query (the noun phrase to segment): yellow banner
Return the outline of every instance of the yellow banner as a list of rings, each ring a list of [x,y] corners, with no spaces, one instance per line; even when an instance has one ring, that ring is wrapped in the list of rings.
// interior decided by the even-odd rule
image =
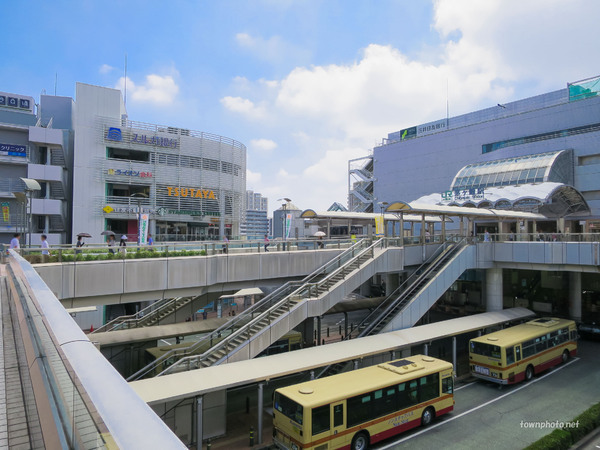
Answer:
[[[384,223],[383,216],[375,216],[376,236],[384,236]]]

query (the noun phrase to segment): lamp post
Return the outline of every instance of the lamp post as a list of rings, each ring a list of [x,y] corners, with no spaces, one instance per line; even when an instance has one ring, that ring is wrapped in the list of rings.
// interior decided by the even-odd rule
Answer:
[[[143,198],[148,198],[148,195],[144,193],[138,192],[139,193],[134,193],[130,195],[130,198],[136,199],[137,201],[138,210],[137,219],[137,231],[138,229],[137,238],[137,243],[139,247],[142,244],[141,239],[141,231],[140,227],[141,223],[141,212],[142,214],[141,206],[141,202]]]
[[[283,243],[283,250],[285,251],[287,235],[286,237],[286,231],[287,213],[288,207],[292,200],[288,198],[279,198],[281,199],[277,199],[277,201],[284,201],[287,203],[282,204],[282,209],[283,213],[282,218],[282,238],[284,242]]]
[[[26,186],[25,193],[29,193],[29,205],[28,228],[28,234],[27,245],[31,248],[31,241],[32,219],[32,206],[33,192],[41,190],[41,186],[40,186],[39,182],[34,179],[19,177],[24,182]]]

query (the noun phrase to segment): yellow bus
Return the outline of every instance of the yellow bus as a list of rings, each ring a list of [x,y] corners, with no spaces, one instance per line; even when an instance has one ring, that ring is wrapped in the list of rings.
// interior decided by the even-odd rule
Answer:
[[[500,384],[511,384],[530,379],[536,374],[549,368],[566,361],[577,353],[577,333],[575,321],[557,318],[539,318],[529,322],[485,335],[470,340],[469,349],[470,369],[473,376]]]
[[[288,450],[311,449],[342,449],[363,450],[372,444],[420,425],[428,425],[434,418],[449,412],[454,409],[453,384],[453,367],[451,363],[423,355],[414,356],[277,389],[274,394],[273,413],[273,438],[278,448]]]

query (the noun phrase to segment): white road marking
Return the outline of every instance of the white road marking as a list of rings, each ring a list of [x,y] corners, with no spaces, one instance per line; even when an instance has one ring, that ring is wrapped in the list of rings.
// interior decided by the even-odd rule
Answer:
[[[476,381],[469,383],[465,385],[463,385],[459,387],[454,389],[456,391],[457,391],[464,388],[468,387],[477,383],[477,381]]]
[[[487,402],[473,408],[458,415],[450,417],[442,422],[439,422],[409,436],[402,438],[379,449],[379,450],[383,450],[391,448],[394,446],[420,435],[433,429],[446,424],[470,413],[480,409],[501,399],[509,395],[511,395],[523,389],[532,385],[548,376],[553,374],[579,360],[579,358],[574,358],[570,361],[557,367],[553,370],[540,377],[536,378],[509,392]]]

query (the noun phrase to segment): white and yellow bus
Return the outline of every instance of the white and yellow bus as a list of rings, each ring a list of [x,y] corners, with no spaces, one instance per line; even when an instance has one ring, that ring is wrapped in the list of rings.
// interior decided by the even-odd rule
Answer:
[[[495,332],[470,340],[469,349],[470,369],[473,376],[500,384],[511,384],[531,379],[533,375],[566,361],[577,353],[577,333],[575,321],[557,318],[539,318],[526,323]]]
[[[364,450],[371,444],[420,425],[428,425],[434,418],[449,412],[454,409],[453,384],[453,367],[451,363],[422,355],[418,355],[373,366],[277,389],[274,394],[273,423],[274,443],[281,449],[293,450],[306,449],[339,449]]]

